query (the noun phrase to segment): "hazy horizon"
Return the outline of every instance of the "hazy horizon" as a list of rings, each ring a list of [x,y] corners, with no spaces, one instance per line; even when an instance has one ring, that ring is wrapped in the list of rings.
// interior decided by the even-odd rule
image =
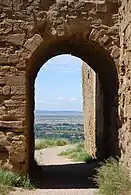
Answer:
[[[84,117],[84,113],[83,112],[69,111],[69,112],[67,111],[63,112],[65,111],[35,111],[35,124],[41,124],[46,123],[50,124],[65,123],[70,123],[72,124],[81,123],[83,124]]]
[[[50,112],[84,112],[81,110],[49,110],[39,109],[35,109],[35,113],[37,111]]]

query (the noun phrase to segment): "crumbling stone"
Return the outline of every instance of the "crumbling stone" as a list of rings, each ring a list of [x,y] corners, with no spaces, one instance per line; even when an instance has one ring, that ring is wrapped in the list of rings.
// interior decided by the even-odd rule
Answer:
[[[54,0],[50,1],[27,1],[19,0],[21,1],[0,0],[0,6],[2,10],[0,14],[0,105],[0,130],[1,136],[0,141],[1,148],[0,153],[0,166],[14,171],[29,172],[34,161],[33,150],[33,126],[34,86],[35,79],[40,68],[47,60],[53,56],[64,53],[70,53],[75,56],[82,58],[98,75],[104,98],[102,102],[105,118],[100,131],[96,131],[95,124],[100,127],[98,123],[93,124],[93,128],[88,135],[90,145],[88,148],[88,143],[86,138],[86,146],[87,150],[91,148],[90,153],[99,157],[106,157],[117,154],[118,145],[120,145],[121,151],[121,159],[128,165],[131,171],[130,164],[131,160],[129,152],[130,132],[130,98],[131,58],[131,30],[130,15],[131,11],[130,0],[121,1],[121,7],[119,8],[120,3],[116,0],[76,1],[58,1]],[[121,122],[121,127],[119,131],[117,126],[119,118]],[[118,104],[120,112],[118,116],[117,112]],[[119,95],[117,91],[119,85]],[[119,97],[119,102],[115,101]],[[8,142],[9,147],[5,147]],[[87,94],[91,96],[91,92]],[[4,138],[5,142],[2,141]]]

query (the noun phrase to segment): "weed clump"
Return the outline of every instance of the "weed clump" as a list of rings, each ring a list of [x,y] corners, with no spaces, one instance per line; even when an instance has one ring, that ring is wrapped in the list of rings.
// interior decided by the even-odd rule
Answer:
[[[35,140],[35,150],[38,150],[50,147],[59,146],[63,146],[69,144],[69,141],[65,139],[39,139]]]
[[[12,171],[7,171],[0,169],[0,194],[3,195],[7,194],[9,190],[10,191],[12,189],[14,188],[12,187],[20,187],[30,189],[34,188],[34,186],[32,185],[28,176],[22,175],[18,173],[10,172]]]
[[[81,142],[77,144],[76,147],[75,147],[72,149],[68,149],[65,151],[60,153],[59,155],[62,156],[66,156],[70,158],[74,161],[76,162],[80,161],[84,162],[88,162],[89,159],[91,159],[91,157],[84,148],[84,143]]]
[[[103,163],[100,165],[102,165],[101,167],[97,169],[97,174],[94,179],[99,189],[99,192],[97,192],[101,195],[130,195],[131,193],[131,182],[129,176],[128,170],[123,166],[119,163],[118,158],[116,159],[112,157],[108,159]]]

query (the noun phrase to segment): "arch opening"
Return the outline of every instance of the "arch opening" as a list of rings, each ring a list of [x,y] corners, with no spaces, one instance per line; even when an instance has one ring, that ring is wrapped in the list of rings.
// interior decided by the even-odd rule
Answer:
[[[35,80],[35,119],[34,123],[35,127],[35,154],[34,156],[37,163],[44,166],[51,165],[63,165],[75,163],[75,159],[73,163],[70,159],[62,157],[61,155],[54,154],[56,148],[58,146],[59,153],[64,150],[72,147],[79,143],[79,144],[84,152],[83,144],[84,146],[84,124],[82,92],[82,67],[83,63],[81,59],[70,55],[59,55],[52,58],[43,65],[40,70]],[[43,144],[43,148],[48,148],[41,151]],[[51,146],[55,147],[50,149]],[[49,155],[47,154],[49,150]],[[53,150],[53,153],[50,152]],[[51,153],[53,156],[50,156]],[[40,154],[43,153],[43,155]]]
[[[89,40],[86,41],[78,38],[74,37],[69,37],[62,39],[64,38],[54,40],[50,43],[46,44],[42,43],[36,50],[31,57],[28,63],[27,80],[27,114],[28,112],[27,118],[28,134],[29,140],[28,147],[29,169],[30,171],[34,161],[34,133],[32,130],[34,127],[34,104],[35,106],[34,97],[34,84],[37,74],[44,63],[51,58],[58,55],[63,54],[70,54],[77,57],[81,58],[85,62],[95,71],[100,82],[101,87],[103,92],[103,113],[104,117],[103,124],[104,128],[103,133],[102,140],[99,140],[99,135],[96,136],[96,155],[98,159],[102,160],[110,156],[114,156],[119,155],[118,136],[118,131],[117,133],[118,127],[117,125],[118,117],[117,109],[118,105],[118,79],[117,72],[115,64],[113,60],[105,49],[97,43],[93,41]],[[97,125],[96,128],[97,130]]]

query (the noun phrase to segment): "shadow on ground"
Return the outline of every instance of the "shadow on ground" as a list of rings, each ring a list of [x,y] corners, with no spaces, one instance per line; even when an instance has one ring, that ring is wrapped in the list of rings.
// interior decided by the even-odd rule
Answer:
[[[44,166],[36,165],[35,166],[32,170],[33,170],[30,175],[32,181],[35,183],[36,187],[44,189],[44,188],[47,189],[69,189],[76,188],[74,189],[85,188],[96,188],[96,186],[94,182],[93,181],[93,177],[96,173],[96,168],[99,167],[98,161],[95,160],[87,163],[60,165],[48,165]]]

